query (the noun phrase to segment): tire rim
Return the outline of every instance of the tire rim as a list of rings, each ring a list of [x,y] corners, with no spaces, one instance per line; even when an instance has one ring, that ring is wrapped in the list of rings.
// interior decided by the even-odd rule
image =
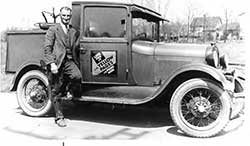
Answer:
[[[204,128],[212,126],[218,118],[222,109],[222,104],[218,95],[210,89],[204,88],[194,88],[196,89],[192,89],[185,94],[181,101],[181,113],[185,123],[191,127],[194,127],[195,129],[200,128],[201,131]]]
[[[42,81],[38,79],[32,78],[25,83],[23,87],[23,94],[24,96],[23,101],[25,105],[29,110],[34,111],[39,111],[46,107],[47,104],[49,100],[48,91],[46,86]]]

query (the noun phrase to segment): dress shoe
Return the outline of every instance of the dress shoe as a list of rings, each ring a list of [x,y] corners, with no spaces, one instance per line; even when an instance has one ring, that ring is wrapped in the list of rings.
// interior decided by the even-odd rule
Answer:
[[[59,118],[55,120],[55,123],[60,127],[66,127],[67,125],[65,120],[63,119],[65,118]]]

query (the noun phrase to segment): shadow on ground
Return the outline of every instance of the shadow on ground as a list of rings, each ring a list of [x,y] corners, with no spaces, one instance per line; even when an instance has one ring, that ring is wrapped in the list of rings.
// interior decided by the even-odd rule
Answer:
[[[49,115],[44,117],[30,117],[25,115],[20,108],[16,108],[15,114],[17,118],[21,115],[21,121],[30,122],[31,124],[22,125],[22,122],[14,123],[10,123],[6,126],[3,129],[12,133],[23,135],[33,138],[44,139],[48,140],[55,139],[59,140],[70,139],[83,139],[87,140],[102,139],[138,139],[148,135],[152,135],[155,128],[169,126],[173,127],[173,123],[170,117],[169,113],[168,108],[159,108],[147,106],[131,106],[117,105],[98,103],[75,103],[67,101],[63,103],[64,111],[65,118],[71,120],[70,124],[65,128],[61,128],[57,127],[54,123],[51,123],[54,118],[54,114]],[[96,127],[91,127],[97,124],[101,124]],[[85,127],[84,122],[90,122],[86,125]],[[114,128],[111,127],[114,125]]]
[[[76,104],[74,103],[67,103],[64,109],[65,117],[70,119],[73,120],[78,120],[95,122],[100,123],[110,124],[126,126],[134,127],[149,128],[153,128],[167,126],[173,126],[173,122],[172,122],[168,108],[164,108],[145,106],[146,105],[141,106],[135,105],[137,106],[114,105],[110,104],[98,103],[81,103],[81,102]]]
[[[63,103],[65,118],[71,120],[70,124],[65,128],[58,128],[53,122],[54,114],[43,117],[30,117],[25,115],[20,108],[15,108],[14,112],[15,116],[11,121],[19,119],[19,122],[8,123],[3,129],[12,133],[23,135],[33,138],[44,139],[48,140],[52,139],[56,140],[75,139],[82,139],[89,140],[100,139],[98,140],[107,139],[138,139],[150,136],[151,137],[157,136],[173,135],[180,137],[189,137],[179,130],[172,122],[168,107],[142,106],[131,106],[117,105],[98,103],[75,103],[68,101]],[[237,119],[233,120],[229,123],[229,127],[225,129],[222,133],[215,136],[222,136],[228,133],[236,130],[243,124],[244,120]],[[23,123],[27,123],[24,126]],[[154,128],[160,128],[159,130]]]

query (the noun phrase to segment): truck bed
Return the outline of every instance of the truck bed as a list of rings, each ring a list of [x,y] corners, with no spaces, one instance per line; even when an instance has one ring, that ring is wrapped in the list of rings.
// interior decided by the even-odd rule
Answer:
[[[6,72],[16,72],[20,67],[30,63],[33,62],[39,62],[43,55],[43,48],[44,38],[46,31],[40,30],[27,30],[25,31],[16,31],[8,32],[7,35],[7,43],[6,68]]]

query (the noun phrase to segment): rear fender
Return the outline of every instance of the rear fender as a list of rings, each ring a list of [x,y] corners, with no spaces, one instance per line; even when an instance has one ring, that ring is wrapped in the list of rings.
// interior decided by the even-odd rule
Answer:
[[[27,72],[31,70],[41,70],[41,66],[39,61],[30,61],[23,63],[17,70],[15,73],[14,77],[13,77],[10,89],[12,91],[16,91],[18,83],[22,76]]]

